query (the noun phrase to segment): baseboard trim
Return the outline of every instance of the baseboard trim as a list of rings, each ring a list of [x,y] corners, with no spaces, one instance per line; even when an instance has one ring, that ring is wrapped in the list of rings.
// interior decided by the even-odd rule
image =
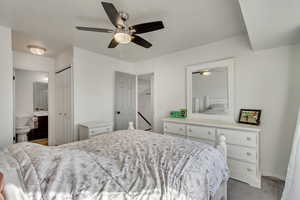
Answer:
[[[285,180],[286,177],[284,176],[269,172],[264,172],[263,171],[262,176],[271,177],[278,179],[282,181],[286,181]]]

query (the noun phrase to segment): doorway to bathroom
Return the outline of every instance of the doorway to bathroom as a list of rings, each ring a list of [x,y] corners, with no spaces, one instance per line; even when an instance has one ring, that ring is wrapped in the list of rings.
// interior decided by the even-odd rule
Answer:
[[[137,108],[137,127],[139,130],[152,131],[153,129],[154,107],[153,100],[154,100],[153,96],[154,92],[153,87],[154,75],[155,74],[151,73],[150,74],[146,74],[138,75],[137,78],[137,97],[138,101]]]
[[[22,142],[27,141],[36,143],[44,145],[48,145],[48,123],[49,119],[48,110],[48,82],[49,74],[46,72],[42,72],[19,69],[14,69],[14,90],[15,94],[14,96],[15,128],[15,142]]]

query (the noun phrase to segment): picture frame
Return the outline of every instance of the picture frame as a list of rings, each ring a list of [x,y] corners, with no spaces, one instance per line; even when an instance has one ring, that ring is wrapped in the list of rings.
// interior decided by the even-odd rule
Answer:
[[[260,123],[261,114],[262,110],[256,109],[240,109],[239,120],[238,122],[241,123],[245,124],[256,125],[258,126]]]

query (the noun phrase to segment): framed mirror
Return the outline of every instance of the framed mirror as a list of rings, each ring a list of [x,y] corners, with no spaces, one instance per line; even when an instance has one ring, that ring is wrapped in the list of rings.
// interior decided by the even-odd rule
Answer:
[[[34,112],[39,111],[48,111],[48,83],[46,82],[34,82],[33,85],[33,107]]]
[[[219,120],[234,121],[234,107],[233,109],[234,101],[233,95],[234,87],[233,81],[234,59],[225,59],[227,60],[216,61],[207,63],[199,64],[187,67],[187,108],[188,118],[201,119],[212,119]]]

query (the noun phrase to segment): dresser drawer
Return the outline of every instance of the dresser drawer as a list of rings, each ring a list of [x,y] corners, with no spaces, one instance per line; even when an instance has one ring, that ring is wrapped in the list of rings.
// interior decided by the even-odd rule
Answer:
[[[105,127],[97,127],[90,129],[89,130],[89,135],[92,136],[98,135],[102,133],[112,132],[112,127],[108,126],[107,127],[103,126]]]
[[[186,136],[186,125],[182,124],[170,123],[165,123],[164,126],[164,132],[167,133],[179,134],[180,135]]]
[[[257,154],[256,149],[251,148],[243,147],[232,145],[227,145],[227,152],[229,157],[238,159],[243,160],[248,162],[257,163]]]
[[[250,147],[256,147],[258,146],[257,141],[257,134],[254,132],[238,131],[234,130],[222,129],[218,129],[218,134],[224,134],[226,138],[227,143],[229,144],[233,144]]]
[[[215,128],[208,127],[196,126],[191,125],[187,126],[187,135],[188,137],[199,138],[209,140],[215,140]]]
[[[233,178],[241,181],[250,182],[256,179],[257,175],[257,171],[256,166],[255,164],[251,164],[244,162],[239,161],[230,159],[228,159],[228,165],[230,169],[230,176]]]
[[[203,143],[208,144],[214,146],[215,145],[215,141],[203,139],[191,137],[188,137],[189,140]]]
[[[166,133],[165,135],[171,136],[174,137],[182,138],[186,139],[186,136],[172,133]]]

